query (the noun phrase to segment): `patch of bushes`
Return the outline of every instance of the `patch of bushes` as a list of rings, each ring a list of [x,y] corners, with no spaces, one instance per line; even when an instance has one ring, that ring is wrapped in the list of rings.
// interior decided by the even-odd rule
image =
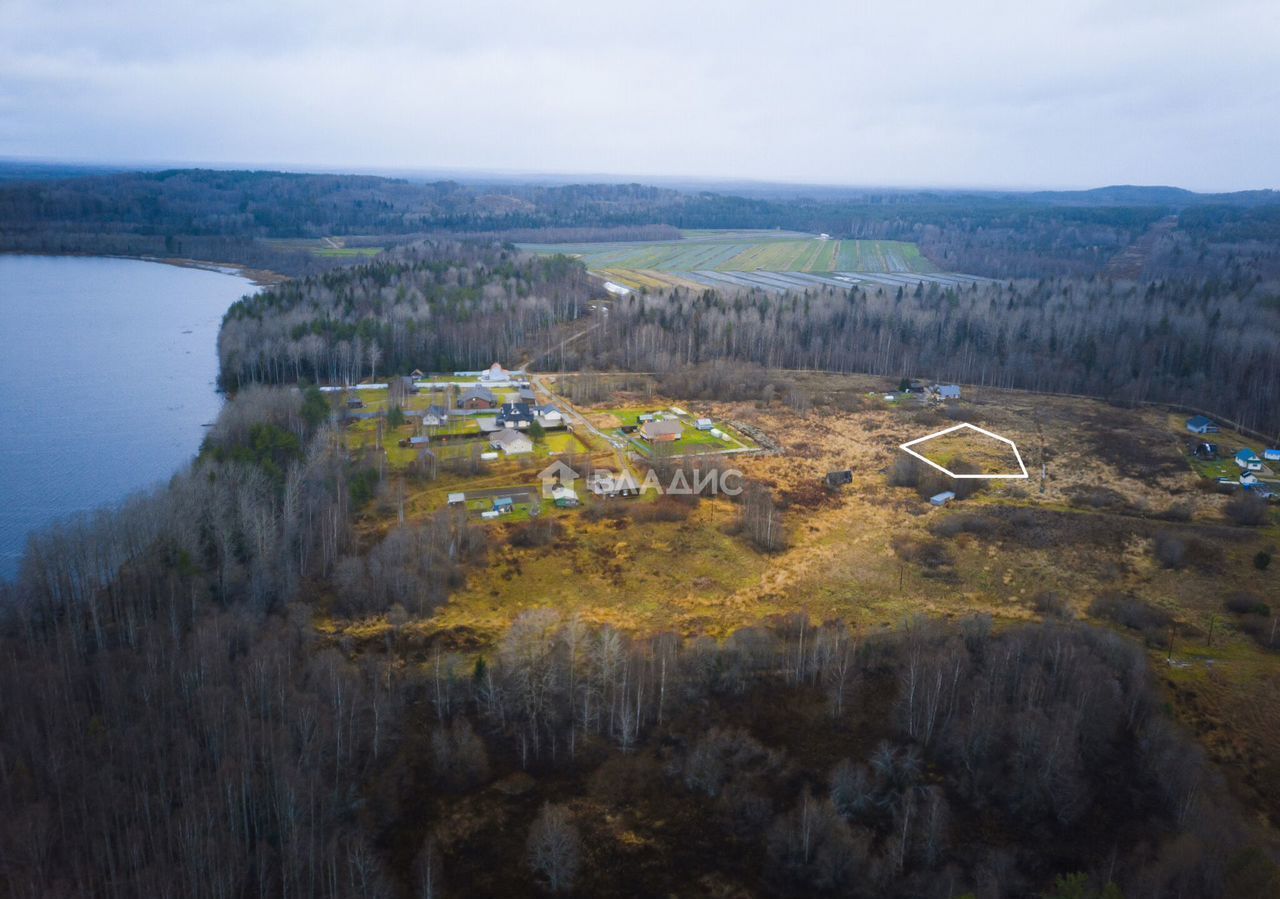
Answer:
[[[512,546],[524,548],[533,548],[547,546],[553,543],[563,535],[565,530],[561,523],[551,519],[540,518],[511,526],[509,533],[509,541]]]
[[[1109,591],[1098,596],[1089,607],[1089,615],[1111,621],[1131,630],[1139,631],[1152,643],[1162,643],[1167,630],[1173,622],[1172,617],[1165,611],[1133,595]]]
[[[1074,615],[1064,597],[1056,591],[1048,590],[1042,590],[1035,595],[1032,600],[1032,606],[1036,612],[1047,618],[1069,619]]]
[[[1268,604],[1255,594],[1242,591],[1233,594],[1224,601],[1224,607],[1227,611],[1237,614],[1257,615],[1264,617],[1270,617],[1271,610]]]
[[[947,516],[933,523],[930,529],[936,536],[950,538],[962,533],[966,533],[981,537],[989,537],[996,533],[999,527],[999,522],[986,515],[979,513],[955,513]]]
[[[1224,511],[1228,519],[1237,525],[1248,526],[1259,526],[1267,524],[1269,517],[1269,512],[1266,502],[1260,498],[1248,492],[1242,492],[1227,503]]]

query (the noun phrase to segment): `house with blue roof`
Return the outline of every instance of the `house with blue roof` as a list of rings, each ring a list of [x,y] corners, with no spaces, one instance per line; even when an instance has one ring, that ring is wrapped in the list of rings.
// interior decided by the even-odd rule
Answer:
[[[1219,426],[1210,419],[1202,415],[1197,415],[1186,420],[1186,427],[1188,431],[1199,434],[1218,433],[1220,430]]]
[[[1262,469],[1263,465],[1262,461],[1252,449],[1245,448],[1238,451],[1234,458],[1238,467],[1246,471],[1258,471]]]

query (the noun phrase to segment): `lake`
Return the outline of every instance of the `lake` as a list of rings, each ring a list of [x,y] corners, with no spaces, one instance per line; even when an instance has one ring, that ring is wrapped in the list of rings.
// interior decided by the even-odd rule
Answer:
[[[165,481],[196,454],[208,423],[216,417],[222,401],[215,388],[217,370],[216,339],[221,317],[231,303],[257,288],[244,277],[213,271],[126,259],[0,255],[0,542],[0,578],[14,577],[29,532],[73,514],[113,504],[136,491]]]

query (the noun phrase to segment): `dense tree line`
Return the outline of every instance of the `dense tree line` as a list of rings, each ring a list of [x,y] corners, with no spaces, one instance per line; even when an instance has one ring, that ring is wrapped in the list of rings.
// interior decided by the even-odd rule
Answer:
[[[513,365],[521,348],[536,346],[560,323],[572,320],[584,311],[591,289],[584,269],[562,257],[531,257],[491,244],[424,243],[394,251],[384,259],[346,271],[277,285],[232,306],[224,318],[218,341],[222,383],[228,387],[254,382],[294,382],[300,379],[333,383],[353,383],[363,378],[421,369],[431,371],[476,370],[499,359]]]
[[[556,357],[569,368],[666,372],[733,360],[778,369],[813,369],[933,378],[990,386],[1180,404],[1214,412],[1266,433],[1280,433],[1280,346],[1272,337],[1280,326],[1276,286],[1246,278],[1221,281],[1176,279],[1142,285],[1094,278],[981,283],[963,287],[818,289],[786,295],[711,291],[632,295],[613,304],[611,314]],[[401,249],[384,261],[278,286],[234,305],[225,318],[219,345],[224,384],[310,380],[339,383],[417,368],[436,370],[470,369],[553,345],[559,327],[585,314],[590,285],[580,265],[563,258],[531,258],[499,247],[424,243]]]
[[[1227,256],[1256,253],[1256,241],[1274,243],[1277,196],[1269,191],[1212,196],[1155,187],[1030,194],[968,192],[811,190],[804,193],[743,190],[748,195],[625,184],[538,185],[529,183],[468,185],[367,176],[196,170],[166,171],[0,181],[0,250],[148,255],[213,259],[301,274],[351,262],[266,242],[270,239],[375,236],[379,245],[397,244],[414,236],[477,235],[532,241],[644,239],[671,236],[678,228],[791,229],[851,238],[887,238],[915,241],[939,267],[995,277],[1084,276],[1104,271],[1108,262],[1163,217],[1183,210],[1187,216],[1187,240],[1218,249],[1195,253],[1199,274],[1220,273]],[[1149,276],[1162,277],[1171,271],[1156,266]]]
[[[771,368],[817,369],[918,377],[1046,392],[1089,394],[1129,401],[1161,401],[1208,409],[1270,434],[1280,432],[1280,345],[1273,338],[1280,324],[1275,291],[1249,283],[1170,281],[1142,286],[1098,280],[1047,279],[1035,282],[986,283],[958,289],[935,286],[812,291],[782,296],[760,293],[724,294],[713,292],[631,296],[615,304],[605,324],[572,345],[579,364],[639,371],[660,371],[730,359],[753,362]]]

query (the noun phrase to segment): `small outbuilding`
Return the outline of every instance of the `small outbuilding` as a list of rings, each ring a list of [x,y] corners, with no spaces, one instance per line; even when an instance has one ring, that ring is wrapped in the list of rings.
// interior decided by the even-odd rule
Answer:
[[[458,492],[448,494],[447,504],[451,506],[456,505],[461,505],[465,504],[466,498],[465,493]]]
[[[851,470],[847,469],[827,473],[825,477],[825,482],[828,487],[836,488],[844,485],[851,484],[853,479]]]
[[[710,431],[714,429],[714,424],[712,420],[708,418],[698,418],[695,424],[695,428],[700,431]]]
[[[1203,434],[1212,433],[1218,433],[1220,430],[1219,426],[1210,419],[1202,415],[1198,415],[1187,419],[1186,424],[1187,430],[1193,433]]]
[[[1238,467],[1246,471],[1258,471],[1262,469],[1262,461],[1252,449],[1248,448],[1243,448],[1236,453],[1234,458]]]
[[[552,489],[552,499],[555,506],[559,508],[573,508],[578,506],[580,502],[575,490],[573,488],[565,486],[558,486]]]
[[[1263,456],[1264,460],[1271,462],[1272,461],[1280,461],[1280,449],[1269,448],[1264,450]]]
[[[943,506],[955,498],[955,493],[951,491],[945,491],[935,495],[930,498],[930,503],[935,506]]]
[[[1251,471],[1243,471],[1239,477],[1239,482],[1244,488],[1249,489],[1260,483],[1256,474]]]
[[[503,514],[511,513],[514,509],[514,502],[513,497],[495,497],[492,502],[493,511]]]

